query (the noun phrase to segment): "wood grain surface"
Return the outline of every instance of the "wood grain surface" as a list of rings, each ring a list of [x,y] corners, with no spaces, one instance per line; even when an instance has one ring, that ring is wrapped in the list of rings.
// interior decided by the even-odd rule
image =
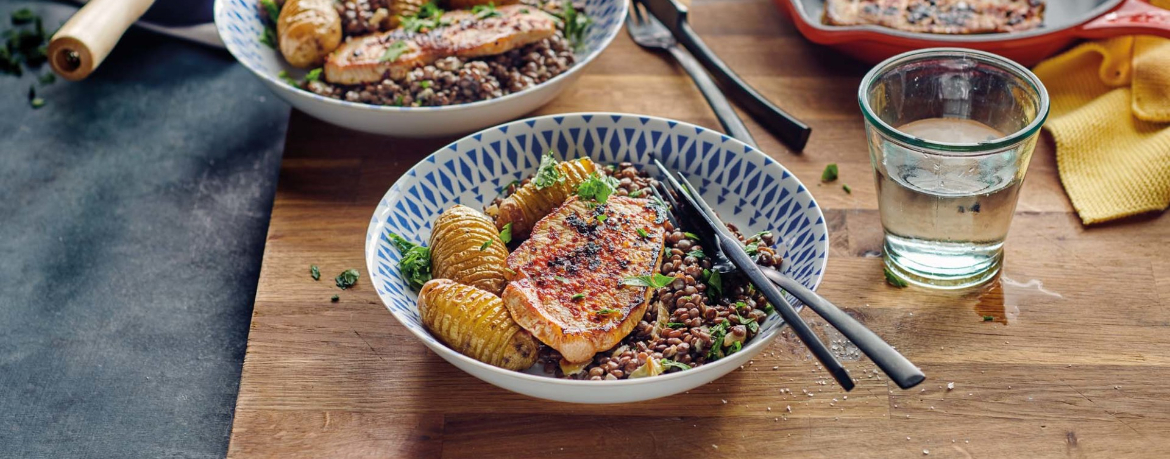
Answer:
[[[1165,457],[1170,451],[1170,240],[1170,219],[1155,215],[1088,229],[1080,224],[1061,188],[1049,140],[1044,140],[1034,156],[1008,241],[1004,278],[978,291],[956,294],[886,286],[878,253],[882,239],[870,166],[854,92],[867,67],[809,43],[765,0],[698,1],[692,8],[693,25],[715,51],[765,95],[815,128],[805,153],[791,153],[749,119],[747,123],[763,148],[808,184],[816,184],[826,163],[840,164],[840,181],[810,189],[827,213],[831,237],[830,262],[820,291],[870,326],[923,368],[929,379],[920,388],[902,392],[875,372],[874,364],[845,351],[846,365],[859,381],[853,393],[841,392],[793,337],[781,338],[749,365],[709,385],[672,397],[631,405],[587,406],[540,401],[493,387],[455,369],[422,346],[390,315],[368,283],[363,256],[364,235],[373,209],[386,190],[410,166],[452,139],[404,140],[355,133],[293,113],[262,269],[229,450],[231,457],[917,457],[1091,457]],[[717,121],[683,72],[665,57],[640,50],[623,33],[572,88],[538,112],[621,111],[670,117],[718,129]],[[364,277],[354,289],[339,292],[330,279],[346,268],[361,268]],[[841,338],[807,311],[805,315],[829,341]],[[320,265],[323,279],[315,283],[308,275],[309,264]]]

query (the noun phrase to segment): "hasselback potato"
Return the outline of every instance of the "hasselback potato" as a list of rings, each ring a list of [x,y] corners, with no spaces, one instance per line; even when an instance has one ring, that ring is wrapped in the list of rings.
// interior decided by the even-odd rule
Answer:
[[[418,306],[423,325],[449,347],[467,356],[488,364],[511,370],[524,370],[535,364],[538,354],[538,344],[531,334],[522,328],[514,321],[500,298],[491,293],[446,279],[433,279],[425,284],[419,293]]]
[[[282,54],[291,65],[301,68],[307,68],[322,65],[327,55],[340,45],[342,37],[340,16],[335,8],[332,0],[287,0],[281,10],[277,24],[278,45]]]
[[[502,201],[498,206],[489,207],[487,211],[495,220],[496,227],[502,229],[508,224],[512,225],[512,237],[521,238],[527,237],[536,222],[553,211],[575,192],[577,186],[595,171],[595,164],[588,158],[581,158],[577,160],[562,162],[555,166],[558,174],[556,183],[538,189],[537,182],[540,177],[531,180]]]
[[[506,263],[508,253],[506,245],[500,238],[500,234],[491,221],[482,213],[462,205],[456,205],[443,212],[435,221],[431,234],[429,246],[431,251],[431,271],[434,278],[449,279],[462,284],[478,288],[497,295],[501,293],[510,277]]]

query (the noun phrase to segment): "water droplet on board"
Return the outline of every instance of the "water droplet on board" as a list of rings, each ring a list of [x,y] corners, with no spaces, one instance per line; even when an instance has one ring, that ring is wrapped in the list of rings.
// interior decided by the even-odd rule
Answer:
[[[1047,303],[1064,298],[1061,294],[1045,288],[1041,280],[1033,279],[1023,282],[1017,281],[1005,275],[1001,275],[998,280],[992,283],[979,297],[974,309],[982,317],[992,317],[992,321],[1007,325],[1016,322],[1021,312],[1021,307]]]

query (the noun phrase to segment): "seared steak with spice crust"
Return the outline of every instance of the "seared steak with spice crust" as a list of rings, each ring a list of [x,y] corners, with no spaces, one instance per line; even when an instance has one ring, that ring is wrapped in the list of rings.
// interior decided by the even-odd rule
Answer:
[[[529,238],[508,256],[507,264],[516,274],[504,291],[502,297],[513,318],[539,340],[558,351],[570,363],[590,360],[597,352],[610,349],[628,335],[642,319],[654,290],[648,287],[622,284],[626,278],[656,274],[660,266],[665,237],[665,217],[652,201],[612,195],[604,205],[573,196],[555,211],[536,223]]]

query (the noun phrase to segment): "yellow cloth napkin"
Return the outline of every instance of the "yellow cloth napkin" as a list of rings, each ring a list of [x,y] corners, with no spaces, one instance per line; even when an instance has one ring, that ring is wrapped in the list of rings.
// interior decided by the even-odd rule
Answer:
[[[1170,205],[1170,40],[1151,37],[1121,37],[1086,43],[1040,64],[1034,69],[1049,91],[1052,111],[1045,127],[1054,137],[1059,172],[1066,191],[1084,224],[1104,222],[1146,212],[1161,211]],[[1170,7],[1170,0],[1156,0],[1160,7]]]

